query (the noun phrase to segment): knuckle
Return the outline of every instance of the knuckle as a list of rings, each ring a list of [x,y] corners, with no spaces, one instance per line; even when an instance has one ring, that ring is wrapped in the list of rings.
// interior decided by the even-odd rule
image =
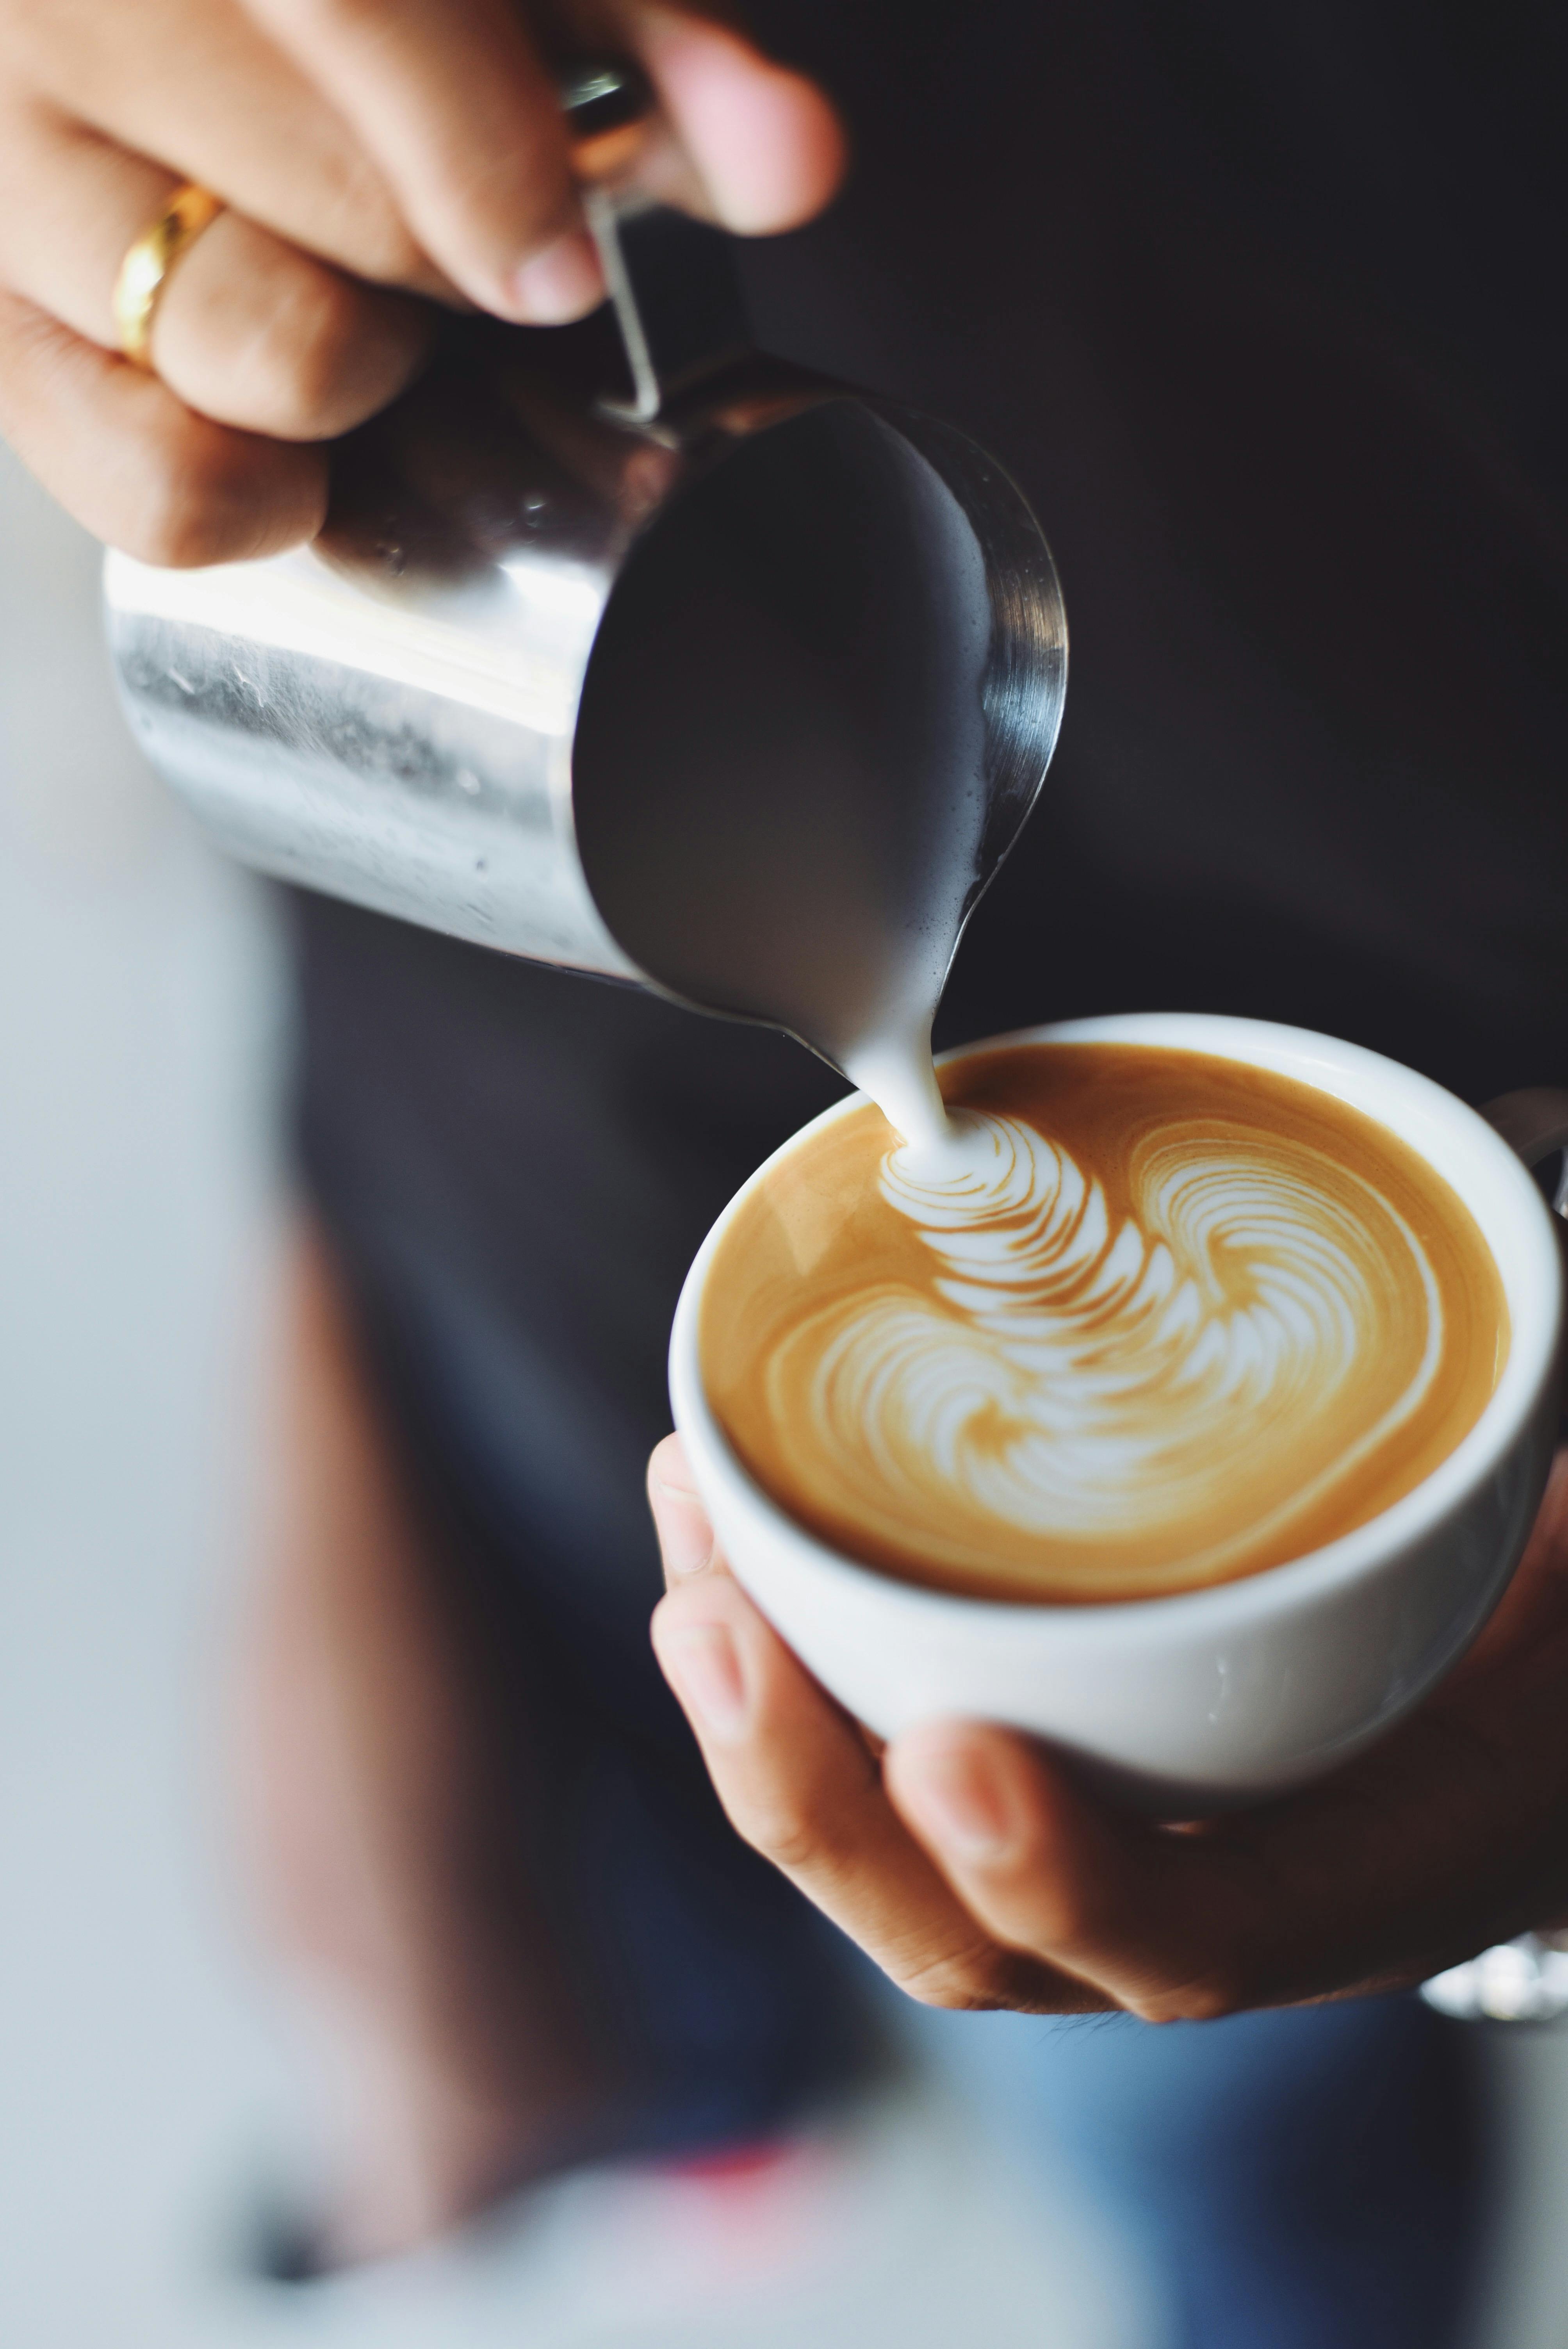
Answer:
[[[1090,1887],[1084,1882],[1057,1876],[1050,1882],[1048,1901],[1037,1921],[1046,1928],[1040,1936],[1047,1946],[1068,1954],[1093,1947],[1104,1938],[1105,1918]]]
[[[509,109],[509,119],[495,124],[486,142],[443,148],[440,169],[449,233],[471,249],[475,256],[504,257],[509,264],[548,243],[581,222],[557,115],[518,97]]]
[[[801,1808],[782,1799],[764,1805],[753,1805],[734,1822],[746,1841],[787,1875],[810,1871],[823,1855],[823,1841],[818,1826]]]
[[[311,534],[325,503],[325,466],[317,457],[275,452],[282,462],[271,460],[263,446],[189,413],[167,388],[93,350],[30,305],[0,291],[0,426],[52,491],[95,535],[157,567],[186,568],[224,561]]]
[[[552,224],[562,209],[560,184],[565,174],[552,168],[553,160],[531,124],[520,124],[513,140],[489,152],[472,152],[455,160],[451,176],[454,191],[464,209],[474,214],[509,214],[515,210],[540,216],[540,225]]]
[[[1000,1995],[991,1961],[992,1952],[982,1946],[973,1950],[929,1960],[893,1974],[897,1986],[914,2002],[925,2007],[949,2012],[992,2012],[1007,2002]]]
[[[380,172],[369,158],[351,149],[335,159],[336,175],[328,191],[329,216],[325,224],[329,250],[340,249],[357,274],[378,284],[404,284],[419,281],[429,274],[427,256],[398,209]]]
[[[1054,2002],[1042,1995],[1046,1970],[1029,1955],[982,1939],[955,1951],[947,1951],[892,1970],[898,1988],[921,2005],[951,2012],[1037,2011]]]
[[[148,450],[139,470],[138,493],[118,538],[124,550],[151,565],[169,568],[195,567],[222,558],[224,533],[214,512],[206,467],[185,460],[173,448],[163,446]]]
[[[995,2011],[1002,2002],[988,1994],[984,1986],[946,1971],[898,1981],[897,1986],[916,2003],[930,2010],[952,2013],[977,2013]]]
[[[1125,1940],[1128,1923],[1121,1903],[1088,1874],[1052,1869],[1031,1851],[1016,1864],[1002,1891],[1016,1898],[1019,1920],[1027,1925],[1025,1937],[1030,1945],[1045,1949],[1068,1964]]]
[[[297,269],[286,292],[273,306],[259,331],[247,363],[251,393],[273,427],[281,433],[307,437],[332,429],[343,406],[346,388],[358,373],[357,354],[364,321],[364,298],[345,280],[322,266]]]
[[[126,551],[158,567],[183,569],[240,559],[294,536],[309,535],[312,481],[258,462],[244,439],[189,417],[179,429],[145,432],[136,447],[136,492],[122,504],[105,533]]]
[[[352,232],[356,273],[373,284],[406,286],[426,292],[438,281],[428,254],[399,216],[386,204],[377,204],[356,216]]]
[[[1254,2002],[1239,1970],[1226,1969],[1211,1971],[1182,1983],[1164,1985],[1125,2001],[1129,2011],[1141,2020],[1151,2023],[1217,2022],[1242,2012]]]

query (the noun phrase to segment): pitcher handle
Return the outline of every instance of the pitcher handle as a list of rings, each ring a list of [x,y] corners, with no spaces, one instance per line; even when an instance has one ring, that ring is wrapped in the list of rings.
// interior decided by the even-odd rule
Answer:
[[[631,401],[601,403],[647,425],[657,419],[667,399],[732,364],[753,347],[750,323],[729,236],[645,196],[634,183],[640,131],[655,107],[655,94],[640,66],[616,57],[571,62],[557,76],[589,228],[598,250],[630,377]]]

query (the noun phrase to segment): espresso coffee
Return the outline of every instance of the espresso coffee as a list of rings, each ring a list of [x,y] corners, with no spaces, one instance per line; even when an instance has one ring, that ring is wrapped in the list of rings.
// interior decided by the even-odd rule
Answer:
[[[979,1051],[942,1072],[953,1132],[947,1143],[912,1149],[869,1104],[793,1147],[742,1203],[725,1233],[705,1288],[699,1340],[705,1389],[731,1444],[753,1477],[790,1515],[841,1552],[895,1576],[970,1595],[1026,1601],[1094,1602],[1167,1595],[1254,1573],[1312,1550],[1372,1518],[1423,1481],[1477,1421],[1506,1361],[1510,1327],[1501,1280],[1480,1230],[1448,1183],[1391,1132],[1312,1086],[1196,1051],[1110,1042],[1049,1042]]]

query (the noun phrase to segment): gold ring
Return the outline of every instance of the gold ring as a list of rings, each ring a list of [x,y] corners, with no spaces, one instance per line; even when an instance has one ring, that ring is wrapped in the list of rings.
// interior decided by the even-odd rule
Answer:
[[[181,256],[224,208],[220,200],[200,186],[189,183],[175,191],[160,212],[129,246],[120,265],[112,295],[112,314],[124,357],[143,368],[151,370],[150,340],[158,305],[170,272]]]

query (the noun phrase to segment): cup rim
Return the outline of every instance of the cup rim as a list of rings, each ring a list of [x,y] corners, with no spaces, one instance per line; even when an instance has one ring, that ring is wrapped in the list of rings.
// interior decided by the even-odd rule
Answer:
[[[1534,1261],[1512,1279],[1482,1231],[1504,1289],[1511,1322],[1509,1358],[1495,1390],[1473,1426],[1416,1487],[1364,1524],[1301,1557],[1221,1583],[1142,1599],[1072,1601],[997,1599],[910,1582],[851,1557],[803,1526],[759,1485],[730,1444],[703,1388],[697,1340],[702,1296],[715,1256],[733,1216],[776,1164],[827,1125],[867,1104],[867,1095],[853,1091],[796,1132],[755,1170],[717,1216],[691,1265],[677,1304],[670,1342],[670,1388],[676,1425],[703,1448],[772,1533],[814,1565],[910,1615],[953,1623],[954,1611],[975,1622],[1047,1623],[1063,1635],[1090,1640],[1171,1623],[1173,1609],[1194,1633],[1203,1619],[1254,1619],[1284,1612],[1369,1576],[1450,1516],[1497,1468],[1530,1417],[1559,1354],[1563,1312],[1562,1268],[1550,1211],[1522,1161],[1477,1112],[1433,1081],[1371,1050],[1309,1030],[1234,1015],[1165,1012],[1109,1014],[1031,1026],[976,1040],[936,1055],[938,1067],[988,1051],[1033,1043],[1119,1042],[1165,1045],[1275,1070],[1360,1107],[1430,1163],[1429,1154],[1393,1117],[1381,1116],[1332,1084],[1335,1072],[1372,1083],[1413,1112],[1455,1127],[1517,1201],[1522,1247]],[[1476,1205],[1449,1168],[1437,1168],[1480,1223]]]

